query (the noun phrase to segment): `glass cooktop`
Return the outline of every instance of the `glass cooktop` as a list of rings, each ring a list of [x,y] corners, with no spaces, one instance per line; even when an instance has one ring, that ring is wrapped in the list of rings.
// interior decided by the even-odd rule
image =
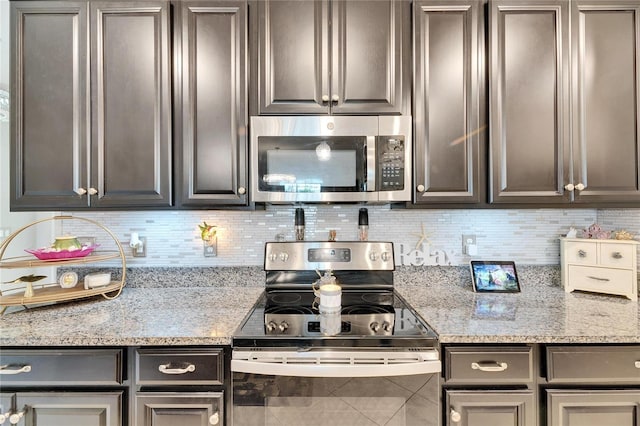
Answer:
[[[332,314],[331,322],[336,326],[328,332],[323,321],[328,320],[324,313],[319,311],[314,293],[310,291],[271,290],[264,292],[234,334],[232,344],[236,348],[247,348],[292,347],[296,348],[313,347],[404,348],[413,347],[422,348],[435,346],[437,342],[437,335],[394,290],[343,291],[339,313]]]

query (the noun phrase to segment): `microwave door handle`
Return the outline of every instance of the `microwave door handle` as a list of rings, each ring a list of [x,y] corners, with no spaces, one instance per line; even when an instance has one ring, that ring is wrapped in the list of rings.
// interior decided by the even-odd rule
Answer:
[[[377,165],[376,158],[376,136],[366,136],[366,152],[365,156],[366,178],[366,191],[369,192],[376,191],[376,169]]]

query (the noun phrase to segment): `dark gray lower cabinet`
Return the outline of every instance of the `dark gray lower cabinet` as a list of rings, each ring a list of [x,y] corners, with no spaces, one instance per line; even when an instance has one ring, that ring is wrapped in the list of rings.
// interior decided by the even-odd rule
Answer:
[[[15,396],[16,411],[23,414],[19,425],[73,426],[120,426],[124,424],[122,419],[123,391],[110,391],[105,392],[18,392]]]
[[[222,392],[190,393],[165,393],[156,392],[152,393],[136,393],[136,425],[145,426],[207,426],[224,424],[222,416],[223,396]]]
[[[7,423],[11,414],[13,414],[12,410],[14,405],[13,404],[14,395],[10,393],[0,393],[0,424],[9,424]]]
[[[135,362],[134,369],[135,401],[132,401],[132,422],[139,426],[200,426],[225,425],[224,401],[225,395],[224,379],[225,375],[224,349],[219,347],[199,348],[159,347],[157,348],[136,348],[130,350],[131,358]]]
[[[446,390],[445,426],[536,426],[536,401],[533,391],[524,390]]]
[[[640,389],[628,390],[553,390],[547,390],[547,426],[637,426],[640,419]]]

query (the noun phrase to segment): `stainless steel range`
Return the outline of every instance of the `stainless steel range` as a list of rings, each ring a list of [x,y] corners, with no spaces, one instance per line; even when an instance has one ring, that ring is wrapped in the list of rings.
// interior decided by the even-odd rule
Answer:
[[[265,250],[266,290],[233,336],[231,368],[233,376],[233,425],[307,425],[326,424],[350,426],[355,424],[378,425],[436,425],[439,421],[438,383],[441,367],[436,334],[395,291],[393,285],[394,258],[392,242],[281,242],[267,244]]]

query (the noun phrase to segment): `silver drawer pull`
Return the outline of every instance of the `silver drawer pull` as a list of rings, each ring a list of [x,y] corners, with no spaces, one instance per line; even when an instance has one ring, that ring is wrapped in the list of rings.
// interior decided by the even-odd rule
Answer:
[[[622,259],[623,257],[621,253],[619,252],[615,252],[611,254],[614,259]]]
[[[486,372],[499,372],[507,370],[508,364],[504,362],[487,361],[489,362],[471,362],[471,369],[478,370]]]
[[[607,278],[603,278],[592,276],[587,276],[587,278],[598,281],[604,282],[608,282],[611,280]]]
[[[12,375],[31,372],[31,365],[16,366],[4,365],[0,365],[0,375]]]
[[[635,361],[635,368],[640,369],[640,361]]]
[[[174,366],[171,364],[167,364],[159,365],[159,371],[164,374],[176,375],[180,374],[184,374],[194,372],[196,368],[194,364],[188,364],[182,368],[171,368]]]
[[[578,256],[582,258],[586,257],[587,256],[587,252],[584,252],[586,251],[580,249],[578,252]]]

